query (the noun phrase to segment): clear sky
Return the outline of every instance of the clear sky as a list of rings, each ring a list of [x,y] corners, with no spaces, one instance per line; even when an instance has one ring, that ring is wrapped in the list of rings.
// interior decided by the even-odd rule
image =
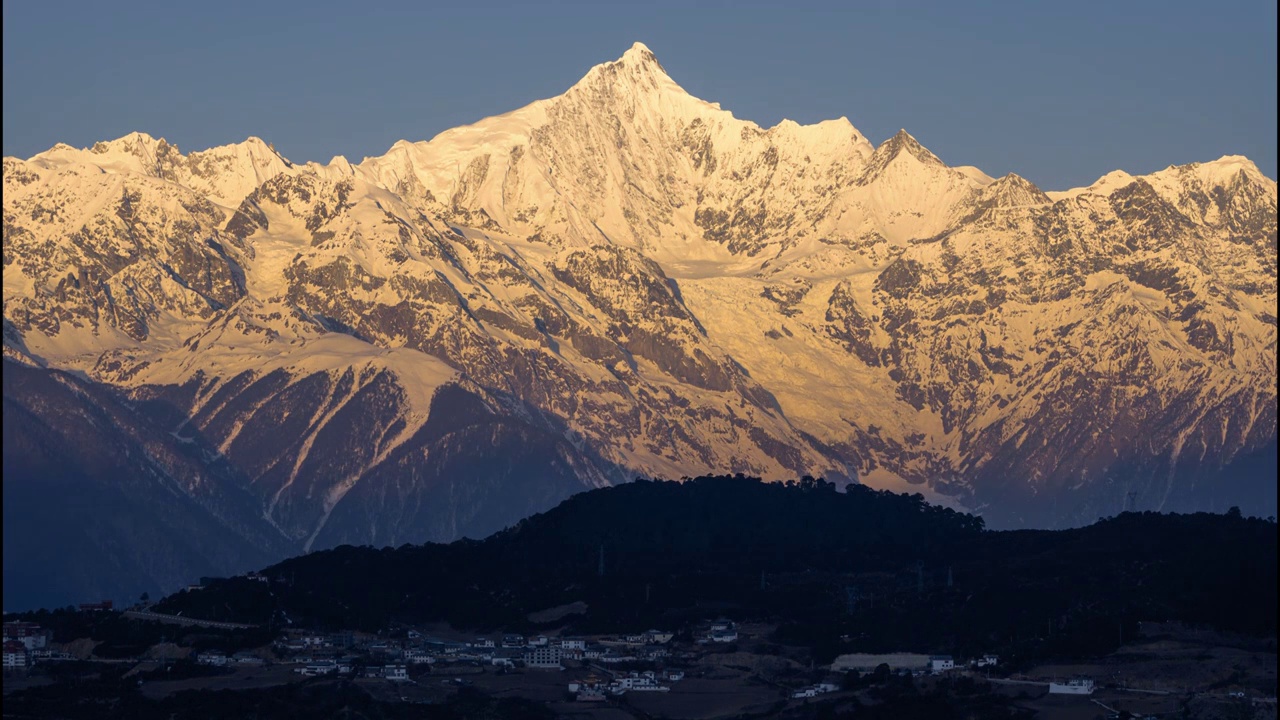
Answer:
[[[1274,179],[1277,160],[1277,13],[1275,0],[980,2],[745,2],[531,2],[487,0],[370,3],[367,9],[350,2],[75,2],[6,0],[3,5],[3,154],[28,157],[61,141],[80,148],[139,129],[177,144],[186,152],[260,135],[294,162],[382,155],[397,139],[426,140],[441,131],[563,92],[595,64],[617,58],[637,39],[650,47],[676,82],[695,95],[768,127],[785,117],[804,123],[845,115],[875,143],[904,128],[951,165],[975,164],[993,176],[1015,171],[1049,190],[1087,184],[1113,168],[1139,173],[1228,154],[1246,154]]]

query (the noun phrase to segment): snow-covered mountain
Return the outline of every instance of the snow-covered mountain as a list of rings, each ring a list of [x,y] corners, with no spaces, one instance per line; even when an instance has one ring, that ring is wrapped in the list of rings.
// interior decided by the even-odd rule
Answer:
[[[565,94],[361,161],[294,165],[258,139],[183,156],[175,146],[139,133],[81,151],[61,144],[28,160],[4,158],[4,356],[118,407],[233,469],[185,483],[231,483],[254,498],[260,516],[241,521],[240,538],[267,530],[295,551],[349,543],[388,544],[484,535],[575,492],[644,475],[670,477],[728,471],[781,479],[809,473],[921,493],[982,513],[996,526],[1068,524],[1122,510],[1209,507],[1263,491],[1227,482],[1222,468],[1276,444],[1277,183],[1237,156],[1136,177],[1115,171],[1088,188],[1046,193],[1016,174],[994,180],[974,167],[949,167],[904,130],[876,147],[846,120],[763,128],[685,93],[638,42],[617,61],[596,66]],[[11,392],[6,382],[5,415],[34,414],[56,430],[56,414],[40,414],[40,394]],[[118,443],[106,429],[84,443]],[[6,431],[6,519],[10,511]]]

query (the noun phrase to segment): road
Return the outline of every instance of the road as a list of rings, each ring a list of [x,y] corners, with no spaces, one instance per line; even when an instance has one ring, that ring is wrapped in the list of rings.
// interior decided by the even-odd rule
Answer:
[[[145,611],[123,611],[123,615],[128,618],[190,626],[194,626],[228,630],[251,629],[258,626],[246,624],[203,620],[175,615],[164,614]]]

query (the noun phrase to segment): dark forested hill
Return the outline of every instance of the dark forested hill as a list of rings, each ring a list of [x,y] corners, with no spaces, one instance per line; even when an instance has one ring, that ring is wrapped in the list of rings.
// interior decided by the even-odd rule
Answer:
[[[269,585],[236,578],[165,599],[161,609],[206,618],[378,630],[399,623],[445,621],[464,627],[534,629],[528,614],[572,602],[585,602],[587,611],[568,620],[577,631],[609,631],[673,625],[716,614],[778,622],[780,637],[834,652],[839,635],[856,637],[861,648],[933,650],[1024,646],[1025,652],[1086,653],[1107,648],[1142,620],[1177,620],[1250,633],[1275,632],[1277,541],[1275,522],[1240,515],[1127,513],[1084,528],[1059,531],[986,531],[980,519],[925,503],[920,496],[897,495],[853,485],[843,490],[809,477],[797,483],[765,483],[740,477],[699,477],[682,483],[644,481],[583,493],[485,540],[379,549],[346,546],[289,560],[267,569]]]

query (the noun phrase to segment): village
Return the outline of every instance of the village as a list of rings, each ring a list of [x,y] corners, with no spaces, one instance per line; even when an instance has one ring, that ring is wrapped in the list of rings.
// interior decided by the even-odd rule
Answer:
[[[186,689],[232,689],[340,679],[352,682],[386,702],[439,704],[464,687],[495,696],[522,697],[544,702],[568,714],[575,705],[588,717],[608,717],[620,710],[676,717],[721,717],[852,697],[879,683],[905,683],[923,688],[981,679],[997,692],[1046,708],[1109,709],[1126,693],[1144,693],[1128,706],[1151,708],[1153,716],[1176,701],[1175,692],[1124,689],[1114,678],[1106,685],[1072,667],[1045,678],[1009,672],[997,654],[983,654],[968,658],[914,653],[847,653],[822,666],[770,643],[771,626],[719,618],[678,627],[608,635],[577,635],[553,631],[528,635],[512,633],[468,634],[446,626],[389,628],[379,633],[344,631],[332,632],[286,627],[261,646],[229,650],[172,646],[137,657],[101,658],[73,644],[54,642],[52,631],[28,620],[4,622],[5,691],[37,680],[49,664],[76,662],[130,664],[143,693],[156,698]],[[139,605],[119,612],[106,603],[83,604],[78,612],[99,618],[122,618],[182,627],[181,632],[213,630],[232,633],[253,627],[160,614]],[[1229,688],[1218,701],[1234,700],[1267,706],[1268,698],[1246,698],[1242,691]]]
[[[562,683],[567,694],[580,702],[596,702],[627,693],[670,692],[710,648],[735,646],[742,637],[737,622],[724,618],[699,625],[680,642],[671,630],[651,629],[632,634],[591,636],[499,634],[469,638],[447,637],[411,627],[377,634],[350,632],[325,632],[287,628],[268,647],[230,652],[211,648],[166,660],[169,665],[181,661],[229,671],[254,668],[285,667],[300,678],[329,676],[411,683],[430,673],[475,674],[476,669],[499,674],[530,671],[568,671],[572,678]],[[804,699],[841,690],[843,679],[850,670],[872,672],[882,664],[898,675],[937,675],[968,667],[996,667],[1000,658],[990,654],[959,665],[951,656],[895,655],[844,656],[831,666],[829,679],[786,690],[788,698]],[[42,663],[91,659],[53,648],[52,632],[28,621],[4,622],[4,671],[23,671]],[[135,607],[125,615],[186,624],[200,621],[146,612]],[[82,605],[79,612],[114,612],[109,602]]]

